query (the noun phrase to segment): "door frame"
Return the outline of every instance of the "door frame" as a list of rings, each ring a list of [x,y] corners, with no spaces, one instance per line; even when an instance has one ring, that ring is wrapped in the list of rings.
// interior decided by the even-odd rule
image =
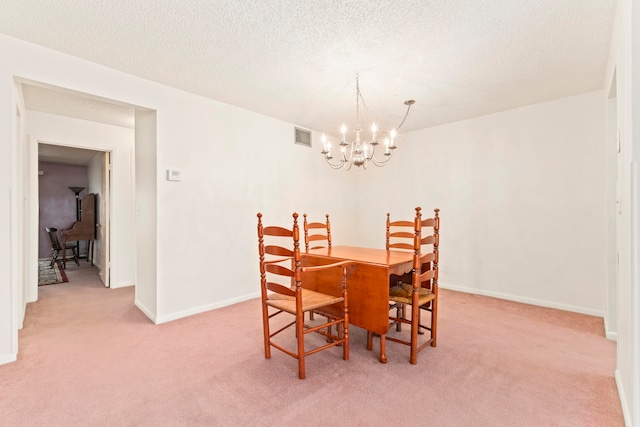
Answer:
[[[73,144],[60,141],[54,141],[31,136],[29,141],[30,147],[30,166],[28,174],[30,191],[29,215],[28,225],[29,245],[31,249],[29,258],[26,262],[30,271],[29,275],[30,279],[27,285],[28,302],[38,301],[38,262],[39,232],[38,234],[39,220],[38,147],[41,144],[55,145],[73,148],[84,149],[109,153],[111,168],[111,172],[108,177],[102,176],[103,181],[106,179],[112,180],[114,156],[111,155],[115,147],[97,144]],[[111,216],[111,182],[109,182],[109,193],[107,196],[108,203],[107,204],[109,222],[105,225],[107,229],[105,233],[111,236],[113,225],[110,220]],[[117,270],[117,264],[112,262],[111,245],[108,245],[107,260],[109,271]]]

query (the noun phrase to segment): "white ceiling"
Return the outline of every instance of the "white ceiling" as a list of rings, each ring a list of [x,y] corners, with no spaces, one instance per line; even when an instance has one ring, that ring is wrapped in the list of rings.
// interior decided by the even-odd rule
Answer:
[[[77,165],[88,165],[93,158],[98,152],[93,150],[83,149],[40,143],[38,146],[38,160],[42,162],[46,162],[61,163]]]
[[[416,100],[402,131],[429,127],[602,88],[613,23],[616,0],[217,0],[170,1],[166,0],[23,0],[17,1],[1,0],[0,5],[0,32],[154,81],[245,108],[315,130],[336,134],[342,122],[355,124],[355,75],[359,72],[361,90],[368,109],[361,108],[362,120],[375,119],[383,128],[398,125],[405,111],[404,100]],[[41,94],[30,99],[31,108],[43,111],[60,101]]]

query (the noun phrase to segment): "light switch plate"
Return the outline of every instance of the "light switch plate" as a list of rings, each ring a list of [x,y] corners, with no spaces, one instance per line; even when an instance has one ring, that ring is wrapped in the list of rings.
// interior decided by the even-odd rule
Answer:
[[[167,169],[167,180],[170,181],[181,181],[181,172],[178,170],[173,170],[169,169],[168,171]]]

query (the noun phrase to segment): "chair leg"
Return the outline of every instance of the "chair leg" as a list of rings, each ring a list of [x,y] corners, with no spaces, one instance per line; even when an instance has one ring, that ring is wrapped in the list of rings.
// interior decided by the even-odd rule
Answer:
[[[268,307],[263,303],[263,328],[264,338],[265,356],[266,360],[271,358],[270,345],[270,337],[269,322],[269,318]]]
[[[52,258],[50,264],[50,268],[54,268],[53,267],[57,260],[58,254],[59,256],[59,251],[54,249],[53,251]]]
[[[72,248],[72,253],[75,261],[77,265],[78,267],[79,265],[79,257],[78,248]]]
[[[411,314],[412,319],[411,322],[411,334],[410,345],[411,349],[410,354],[410,364],[417,364],[417,360],[418,334],[420,314],[420,309],[418,305],[418,293],[414,289],[413,296],[413,301],[411,309],[412,313]]]
[[[422,335],[424,334],[424,330],[423,332],[420,327],[421,323],[421,312],[422,308],[421,306],[418,310],[418,332],[416,332],[420,335]]]
[[[296,327],[297,335],[298,361],[299,379],[305,379],[306,375],[305,357],[304,340],[304,313],[300,314],[297,314]]]
[[[342,325],[342,334],[344,338],[343,349],[343,360],[349,360],[349,338],[348,325],[348,321],[345,317],[344,323]]]
[[[437,337],[437,299],[432,300],[431,311],[431,335],[432,341],[431,345],[432,347],[436,347],[437,345],[436,341]]]

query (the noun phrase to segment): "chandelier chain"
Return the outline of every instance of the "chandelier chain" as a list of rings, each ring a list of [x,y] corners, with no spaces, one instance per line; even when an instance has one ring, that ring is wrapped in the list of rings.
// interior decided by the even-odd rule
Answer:
[[[359,111],[359,103],[361,102],[366,111],[368,111],[368,107],[366,105],[359,86],[359,76],[360,75],[356,74],[356,124],[358,128],[360,128]]]

